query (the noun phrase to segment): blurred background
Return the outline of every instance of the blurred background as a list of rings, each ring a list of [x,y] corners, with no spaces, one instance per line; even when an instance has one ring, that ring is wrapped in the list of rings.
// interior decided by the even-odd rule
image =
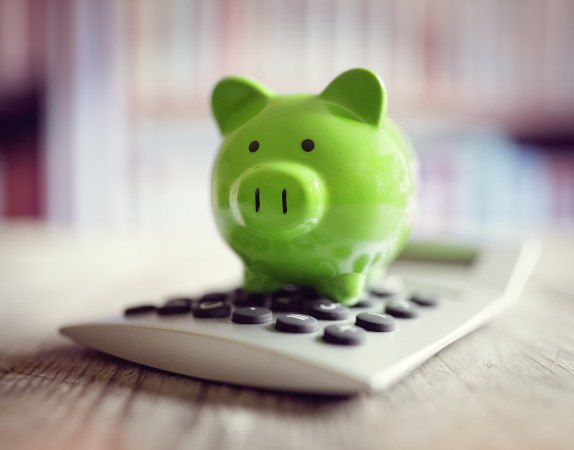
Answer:
[[[418,149],[422,165],[421,217],[416,231],[423,234],[480,232],[486,234],[551,231],[574,223],[574,4],[571,0],[22,0],[0,0],[0,225],[23,219],[61,225],[72,229],[163,236],[211,228],[208,185],[210,166],[220,141],[209,111],[210,88],[224,75],[239,74],[254,77],[279,92],[319,92],[334,76],[351,67],[362,66],[375,70],[388,85],[390,113],[404,126]]]

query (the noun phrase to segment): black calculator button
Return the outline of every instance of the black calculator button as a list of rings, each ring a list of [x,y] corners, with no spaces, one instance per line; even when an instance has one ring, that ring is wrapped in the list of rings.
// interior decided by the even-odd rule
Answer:
[[[278,297],[287,296],[285,297],[299,296],[299,288],[298,286],[287,284],[289,285],[285,285],[281,288],[272,293],[272,297]]]
[[[302,314],[287,314],[277,318],[275,325],[275,327],[278,331],[290,333],[312,333],[318,330],[318,321],[314,318],[310,316]]]
[[[157,310],[156,306],[151,304],[146,304],[144,305],[140,305],[129,307],[124,310],[124,315],[128,316],[132,316],[154,312]]]
[[[240,324],[263,324],[271,322],[272,318],[272,313],[269,309],[260,307],[246,307],[242,308],[239,308],[234,311],[232,317],[232,322]]]
[[[229,298],[229,293],[223,292],[217,292],[213,293],[209,293],[202,296],[200,300],[201,302],[206,301],[225,301]]]
[[[266,306],[267,299],[270,294],[258,293],[251,293],[247,292],[242,289],[237,289],[234,293],[233,298],[233,302],[236,306],[241,307],[248,307],[252,306],[257,307],[262,307]]]
[[[346,345],[350,346],[363,344],[366,338],[366,331],[361,328],[347,324],[337,324],[328,326],[324,329],[323,340],[329,343],[339,345]]]
[[[347,319],[350,315],[349,309],[346,307],[340,304],[332,302],[333,301],[322,299],[324,300],[318,300],[313,302],[308,305],[308,313],[317,319],[324,320],[342,320]]]
[[[437,300],[434,296],[428,295],[417,294],[413,294],[410,298],[410,301],[420,306],[425,307],[433,307],[437,305],[438,304]]]
[[[320,293],[315,289],[311,287],[305,286],[301,287],[299,287],[297,291],[296,290],[298,296],[301,297],[306,300],[316,300],[321,298],[322,297]]]
[[[351,306],[354,308],[366,308],[374,306],[377,302],[369,295],[364,295],[364,296],[360,298],[358,302],[355,304]]]
[[[399,294],[400,292],[395,289],[383,288],[373,288],[369,291],[374,297],[387,298],[392,297]]]
[[[390,332],[395,330],[395,318],[388,314],[381,314],[373,312],[365,312],[357,315],[356,320],[356,325],[368,331],[375,332]]]
[[[271,300],[271,309],[276,312],[303,312],[304,300],[300,297],[296,296],[280,295],[281,296],[274,295]]]
[[[225,301],[221,300],[202,300],[193,311],[194,317],[199,318],[215,318],[228,317],[231,313],[231,309],[230,304]]]
[[[157,314],[165,316],[172,315],[185,314],[190,312],[191,308],[190,304],[182,303],[174,303],[172,304],[166,304],[157,308]]]
[[[418,317],[418,313],[415,305],[407,300],[399,300],[397,301],[393,301],[387,304],[385,308],[385,312],[396,318],[402,318],[406,319]]]
[[[163,306],[176,305],[182,305],[187,306],[190,308],[192,307],[193,301],[191,298],[187,297],[174,297],[169,299],[165,302]]]

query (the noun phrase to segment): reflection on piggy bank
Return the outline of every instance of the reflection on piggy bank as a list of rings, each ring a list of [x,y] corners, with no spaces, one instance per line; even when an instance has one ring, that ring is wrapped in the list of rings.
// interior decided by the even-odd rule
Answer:
[[[363,292],[367,275],[375,268],[389,263],[401,249],[407,239],[415,211],[416,158],[401,132],[386,115],[386,92],[380,78],[366,69],[352,69],[338,76],[318,95],[277,95],[255,81],[239,77],[225,78],[216,85],[212,97],[212,108],[223,137],[212,175],[212,205],[217,225],[222,235],[244,262],[244,289],[249,292],[272,292],[287,283],[314,287],[324,296],[346,304],[354,304]]]

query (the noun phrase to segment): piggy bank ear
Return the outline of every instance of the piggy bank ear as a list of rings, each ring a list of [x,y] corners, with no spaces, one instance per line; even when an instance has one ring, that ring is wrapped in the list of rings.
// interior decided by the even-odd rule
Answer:
[[[358,120],[376,126],[382,126],[383,121],[386,111],[386,93],[384,85],[377,75],[367,69],[357,68],[346,71],[334,79],[322,92],[319,97],[328,102],[334,103],[343,108]]]
[[[211,102],[213,113],[221,131],[224,135],[234,130],[258,113],[266,105],[267,101],[272,94],[270,90],[253,80],[241,77],[227,77],[220,81],[215,87],[212,94]]]

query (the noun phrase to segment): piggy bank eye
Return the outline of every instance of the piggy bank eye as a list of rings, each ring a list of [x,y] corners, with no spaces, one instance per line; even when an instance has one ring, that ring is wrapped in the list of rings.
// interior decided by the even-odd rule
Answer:
[[[250,143],[248,148],[251,153],[256,152],[259,148],[259,143],[257,140],[255,140],[251,142]]]
[[[309,152],[313,150],[315,146],[314,141],[310,139],[306,139],[301,142],[301,147],[305,152]]]

